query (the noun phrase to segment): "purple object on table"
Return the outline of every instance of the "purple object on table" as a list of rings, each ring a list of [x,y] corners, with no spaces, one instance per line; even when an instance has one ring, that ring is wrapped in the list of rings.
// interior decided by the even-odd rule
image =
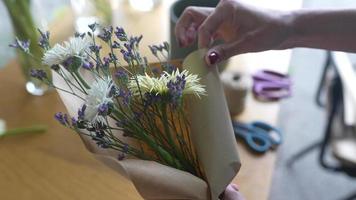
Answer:
[[[260,100],[267,101],[275,101],[279,100],[283,98],[286,98],[291,96],[291,87],[292,83],[288,75],[283,74],[276,72],[268,70],[263,70],[256,72],[253,76],[254,83],[253,86],[253,92],[256,98]]]

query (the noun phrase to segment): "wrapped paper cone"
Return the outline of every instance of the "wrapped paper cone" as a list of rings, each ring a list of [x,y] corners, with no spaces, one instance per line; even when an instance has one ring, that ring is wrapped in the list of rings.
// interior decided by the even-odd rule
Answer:
[[[151,161],[147,161],[130,158],[121,161],[117,160],[117,152],[110,150],[99,148],[90,138],[80,135],[86,147],[95,157],[103,162],[109,167],[132,181],[138,191],[144,199],[151,200],[207,200],[211,199],[216,200],[219,194],[224,191],[226,187],[234,177],[239,170],[240,164],[236,149],[231,122],[219,77],[216,69],[208,71],[202,59],[202,51],[198,51],[191,54],[184,62],[184,66],[200,76],[207,89],[208,95],[191,103],[195,106],[191,121],[193,142],[207,178],[208,184],[203,180],[189,173],[179,170]],[[58,92],[70,116],[76,116],[77,111],[83,103],[79,98],[58,90]],[[54,84],[63,88],[68,89],[64,81],[59,75],[54,74],[53,79]],[[116,134],[119,138],[123,133],[117,132]]]

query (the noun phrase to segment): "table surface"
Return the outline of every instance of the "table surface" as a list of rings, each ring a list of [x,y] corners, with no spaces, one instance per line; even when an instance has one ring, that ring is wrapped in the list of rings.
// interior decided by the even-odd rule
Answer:
[[[121,176],[108,168],[94,158],[85,148],[79,137],[75,134],[57,123],[53,118],[54,113],[65,109],[56,92],[52,91],[41,97],[37,97],[27,94],[24,87],[25,81],[21,75],[19,67],[16,61],[12,61],[4,68],[0,70],[0,91],[2,95],[0,99],[0,118],[6,120],[8,128],[28,126],[32,124],[46,124],[49,129],[46,133],[34,135],[20,135],[0,139],[0,199],[12,200],[33,199],[83,199],[87,200],[94,199],[118,199],[133,200],[142,199],[131,183]],[[244,196],[249,200],[264,200],[268,199],[276,156],[276,152],[272,151],[262,155],[257,155],[249,151],[245,145],[238,141],[237,146],[242,162],[242,168],[233,182],[239,185]],[[120,22],[130,33],[145,33],[146,38],[142,45],[157,43],[168,39],[168,18],[158,17],[156,16],[168,16],[167,3],[163,3],[151,13],[139,13],[133,14],[132,10],[114,6],[113,9],[123,9],[123,12],[115,12],[118,16],[114,16],[114,24]],[[229,69],[250,73],[261,68],[267,68],[282,72],[287,72],[292,51],[270,51],[262,53],[248,54],[235,57],[230,61]],[[279,110],[279,103],[262,103],[257,101],[249,93],[245,111],[236,118],[242,121],[262,120],[271,124],[276,124]],[[53,34],[57,31],[56,39],[65,39],[72,28],[65,23],[60,23],[52,26]],[[69,20],[71,16],[64,16],[63,21]],[[147,21],[150,21],[151,28],[147,29]],[[261,3],[265,0],[255,0]],[[164,30],[159,31],[162,26]]]

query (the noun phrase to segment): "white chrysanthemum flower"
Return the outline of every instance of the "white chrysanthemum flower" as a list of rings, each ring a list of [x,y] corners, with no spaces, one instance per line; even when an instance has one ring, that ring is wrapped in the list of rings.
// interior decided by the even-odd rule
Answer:
[[[191,94],[195,95],[199,97],[206,94],[205,89],[203,85],[199,83],[200,79],[197,74],[190,74],[186,69],[181,72],[177,69],[171,73],[165,72],[158,78],[152,77],[147,74],[137,76],[138,83],[140,87],[141,92],[144,93],[148,92],[158,94],[166,94],[169,90],[167,84],[171,81],[176,81],[177,77],[181,77],[185,76],[185,86],[182,92],[183,95],[187,94]],[[129,85],[128,85],[131,92],[135,95],[139,95],[139,89],[136,80],[130,80]]]
[[[63,45],[59,44],[57,44],[52,48],[44,53],[44,55],[42,59],[43,64],[50,66],[60,64],[67,60],[68,58],[73,57],[77,57],[83,59],[87,58],[87,54],[85,53],[89,50],[89,46],[91,45],[90,39],[87,37],[73,37],[68,40],[70,41],[65,41]]]
[[[167,85],[166,87],[167,82],[168,82],[166,77],[164,76],[162,76],[159,78],[152,77],[147,74],[143,75],[138,75],[137,78],[138,83],[140,87],[140,91],[139,92],[138,86],[137,83],[135,79],[131,80],[130,81],[128,85],[129,90],[135,95],[138,95],[141,90],[142,93],[150,92],[161,93],[167,92],[168,90]]]
[[[99,109],[100,105],[105,104],[113,103],[113,101],[111,97],[109,97],[110,90],[114,85],[114,83],[111,78],[106,78],[104,79],[99,79],[93,82],[93,83],[90,90],[88,90],[88,94],[86,97],[86,108],[84,116],[84,119],[93,122],[91,123],[101,122],[105,122],[105,118],[103,116],[99,115]]]

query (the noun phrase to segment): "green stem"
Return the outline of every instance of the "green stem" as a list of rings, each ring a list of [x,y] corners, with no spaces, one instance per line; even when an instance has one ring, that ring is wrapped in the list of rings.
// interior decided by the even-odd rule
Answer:
[[[20,128],[16,128],[5,131],[1,133],[0,131],[0,136],[6,136],[22,134],[33,133],[42,133],[46,131],[47,130],[47,126],[41,125],[33,125],[35,126]]]
[[[74,73],[79,80],[82,85],[83,83],[83,85],[86,89],[90,89],[90,87],[82,77],[79,72],[80,71],[75,70],[77,71],[74,71]]]
[[[129,132],[135,133],[139,139],[137,139],[146,143],[159,157],[163,159],[163,160],[166,164],[175,168],[183,170],[184,169],[181,164],[179,160],[178,160],[172,155],[158,144],[146,133],[146,130],[139,127],[136,122],[131,122],[127,127],[127,128],[132,130]],[[119,119],[127,118],[124,115],[117,110],[114,109],[113,112]]]
[[[175,153],[176,151],[177,153],[177,149],[174,141],[170,132],[169,123],[167,113],[166,104],[164,103],[163,102],[161,106],[162,118],[162,122],[164,130],[165,133],[169,143],[172,147]]]
[[[170,124],[168,120],[167,111],[167,106],[164,102],[161,107],[162,117],[162,121],[164,128],[166,134],[168,138],[168,140],[177,158],[177,160],[179,160],[181,164],[183,164],[185,170],[195,175],[197,175],[197,172],[193,164],[187,158],[183,156],[181,151],[179,151],[184,149],[181,149],[177,148],[176,144],[173,139],[170,130]],[[173,121],[172,123],[174,123]]]

